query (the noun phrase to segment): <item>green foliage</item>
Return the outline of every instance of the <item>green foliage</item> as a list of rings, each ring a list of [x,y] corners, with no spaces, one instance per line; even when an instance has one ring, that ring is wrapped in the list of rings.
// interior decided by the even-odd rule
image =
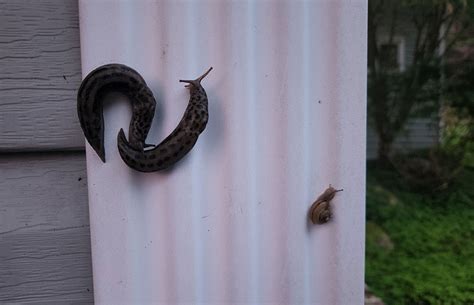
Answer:
[[[473,122],[474,118],[474,112],[472,115],[464,113],[459,113],[462,111],[458,108],[446,107],[443,113],[443,122],[444,126],[441,132],[441,148],[448,153],[456,154],[463,153],[467,148],[466,146],[472,142],[474,133],[474,126]]]
[[[464,165],[469,167],[474,168],[474,142],[472,141],[470,141],[466,146],[466,153],[463,161]]]
[[[444,190],[452,183],[462,169],[464,156],[466,151],[459,145],[456,146],[447,148],[442,146],[429,149],[418,150],[407,154],[402,154],[395,156],[392,160],[394,167],[401,175],[409,188],[415,191],[434,193]]]
[[[474,88],[472,85],[474,82],[474,52],[471,58],[457,60],[448,58],[448,62],[446,65],[446,79],[443,85],[445,92],[445,104],[457,110],[458,117],[474,117]],[[450,56],[453,58],[462,58],[468,56],[462,53],[463,49],[472,50],[474,49],[474,39],[468,38],[459,43],[459,50],[454,49]],[[469,33],[474,36],[474,27]]]
[[[472,186],[474,179],[474,170],[465,169],[449,189],[444,192],[433,195],[419,194],[409,191],[396,173],[388,171],[382,171],[369,168],[367,186],[367,211],[366,282],[375,294],[382,298],[387,305],[416,304],[474,304],[474,190]],[[381,236],[388,235],[394,248],[384,247],[379,241]]]

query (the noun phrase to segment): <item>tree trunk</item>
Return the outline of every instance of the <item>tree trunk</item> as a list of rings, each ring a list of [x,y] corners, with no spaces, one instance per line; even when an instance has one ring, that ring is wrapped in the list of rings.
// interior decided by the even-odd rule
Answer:
[[[390,167],[391,164],[390,159],[390,155],[392,150],[393,138],[388,137],[384,137],[383,135],[379,133],[378,136],[378,151],[377,162],[379,166],[384,167]]]

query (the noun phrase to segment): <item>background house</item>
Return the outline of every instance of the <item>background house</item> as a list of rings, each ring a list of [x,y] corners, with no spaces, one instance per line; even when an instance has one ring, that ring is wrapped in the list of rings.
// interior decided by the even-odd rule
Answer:
[[[388,58],[387,63],[395,70],[403,71],[412,64],[414,51],[416,40],[416,32],[410,15],[406,12],[400,12],[398,16],[399,20],[394,31],[392,42],[389,42],[390,32],[390,19],[387,18],[380,24],[378,33],[379,48],[382,53],[382,58]],[[407,122],[402,131],[396,139],[393,146],[394,151],[403,152],[419,149],[432,147],[438,143],[439,137],[439,117],[413,117]],[[369,115],[368,119],[367,140],[367,159],[372,160],[377,158],[378,141],[376,132],[371,124]]]

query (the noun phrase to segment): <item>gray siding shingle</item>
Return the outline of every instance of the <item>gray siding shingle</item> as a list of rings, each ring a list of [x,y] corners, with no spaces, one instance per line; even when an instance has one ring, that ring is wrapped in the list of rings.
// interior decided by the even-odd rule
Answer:
[[[77,149],[83,149],[84,143],[76,112],[76,92],[81,79],[79,28],[77,0],[48,0],[28,1],[0,0],[0,118],[0,152]]]

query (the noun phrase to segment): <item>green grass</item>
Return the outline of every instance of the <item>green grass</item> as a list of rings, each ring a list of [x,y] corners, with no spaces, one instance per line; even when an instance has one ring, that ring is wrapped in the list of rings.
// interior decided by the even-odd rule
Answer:
[[[474,304],[474,169],[465,169],[449,189],[441,193],[431,194],[419,194],[409,190],[394,172],[367,168],[367,231],[366,254],[366,282],[373,292],[384,300],[387,305],[412,304]]]

